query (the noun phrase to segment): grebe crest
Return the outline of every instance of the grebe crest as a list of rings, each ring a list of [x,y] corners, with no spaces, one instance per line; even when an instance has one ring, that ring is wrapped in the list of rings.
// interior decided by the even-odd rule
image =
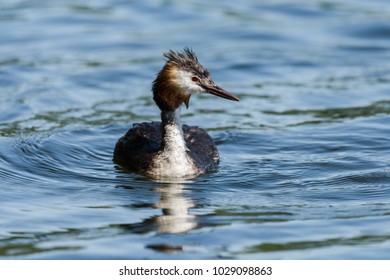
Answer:
[[[190,48],[185,48],[183,54],[172,50],[164,54],[167,61],[152,84],[153,99],[161,111],[161,123],[157,122],[136,124],[117,142],[114,153],[114,161],[127,170],[145,173],[153,177],[193,177],[202,173],[215,169],[219,161],[218,151],[210,136],[202,129],[195,127],[182,126],[180,122],[180,109],[183,102],[188,109],[191,94],[208,93],[230,100],[239,101],[238,98],[216,85],[212,79],[208,70],[200,64],[196,55]]]

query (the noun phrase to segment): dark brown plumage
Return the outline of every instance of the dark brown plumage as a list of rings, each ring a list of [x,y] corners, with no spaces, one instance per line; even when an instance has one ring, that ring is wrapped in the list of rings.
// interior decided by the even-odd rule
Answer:
[[[114,154],[114,161],[129,171],[136,171],[142,173],[146,173],[156,155],[160,150],[163,132],[161,122],[153,122],[149,123],[144,123],[134,124],[132,128],[128,130],[126,134],[118,140],[115,147]],[[219,156],[217,148],[212,139],[205,130],[195,126],[182,125],[182,129],[188,150],[188,155],[195,161],[197,166],[201,166],[206,172],[214,170],[219,162]]]

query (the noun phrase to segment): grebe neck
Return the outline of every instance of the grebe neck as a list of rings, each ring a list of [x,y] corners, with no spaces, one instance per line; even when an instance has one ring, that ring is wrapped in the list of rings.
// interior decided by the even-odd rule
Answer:
[[[161,147],[153,163],[153,168],[148,172],[154,176],[171,177],[183,177],[192,174],[197,174],[200,170],[195,166],[193,161],[187,154],[188,149],[184,138],[180,120],[180,108],[178,108],[173,111],[161,111],[162,129],[162,140]]]
[[[162,137],[161,150],[169,152],[175,151],[179,153],[181,152],[184,154],[188,150],[183,136],[182,126],[180,120],[180,107],[179,107],[173,111],[161,111],[162,129]]]

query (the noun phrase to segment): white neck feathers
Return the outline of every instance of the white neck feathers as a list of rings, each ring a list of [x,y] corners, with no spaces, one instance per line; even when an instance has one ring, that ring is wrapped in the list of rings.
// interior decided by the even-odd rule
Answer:
[[[192,160],[187,154],[188,149],[184,138],[180,120],[180,107],[173,111],[162,111],[161,115],[163,132],[162,149],[158,154],[152,169],[150,173],[155,176],[166,177],[184,177],[188,175],[196,174],[199,172]]]

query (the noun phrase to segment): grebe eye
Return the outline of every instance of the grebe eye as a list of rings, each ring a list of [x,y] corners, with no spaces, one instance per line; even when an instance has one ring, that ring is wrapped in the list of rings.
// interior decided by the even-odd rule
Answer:
[[[195,82],[199,82],[200,80],[198,77],[194,76],[193,78],[192,76],[192,81]]]

